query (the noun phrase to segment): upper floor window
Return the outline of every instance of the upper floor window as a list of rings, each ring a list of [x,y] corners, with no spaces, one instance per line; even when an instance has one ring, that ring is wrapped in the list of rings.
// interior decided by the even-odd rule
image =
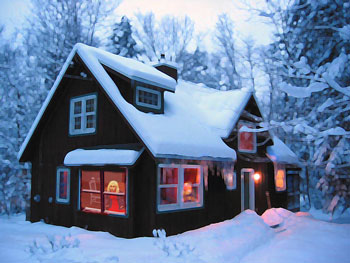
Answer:
[[[136,103],[137,105],[158,110],[161,109],[161,94],[159,91],[143,87],[139,86],[136,86]]]
[[[240,152],[251,153],[256,153],[257,149],[256,140],[256,133],[254,132],[239,131],[244,126],[251,129],[255,129],[255,125],[251,123],[247,122],[242,122],[241,120],[238,124],[238,149]]]
[[[203,174],[202,167],[198,165],[159,165],[158,178],[158,211],[165,211],[182,209],[200,207],[203,205]]]
[[[71,135],[86,134],[93,133],[96,131],[97,99],[96,94],[92,94],[88,95],[74,98],[71,99],[70,106],[70,119],[69,132]]]

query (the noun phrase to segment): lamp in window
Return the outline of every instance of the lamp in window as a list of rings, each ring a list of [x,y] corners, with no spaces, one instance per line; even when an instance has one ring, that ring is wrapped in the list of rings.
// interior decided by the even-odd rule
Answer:
[[[185,184],[184,182],[183,191],[183,196],[184,202],[189,202],[196,201],[194,196],[193,195],[193,190],[192,183],[188,182],[186,182]]]
[[[275,167],[275,185],[276,191],[285,191],[286,189],[286,179],[285,166],[282,164],[275,163],[274,165]]]

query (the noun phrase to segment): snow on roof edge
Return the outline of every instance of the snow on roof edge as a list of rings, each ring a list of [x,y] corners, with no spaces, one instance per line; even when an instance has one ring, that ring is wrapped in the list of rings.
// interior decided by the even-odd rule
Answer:
[[[227,139],[230,135],[235,126],[241,115],[251,96],[255,94],[251,91],[247,91],[246,94],[246,95],[240,106],[239,113],[239,114],[234,115],[234,116],[231,127],[228,131],[228,132],[223,138],[223,139]],[[256,98],[255,99],[256,101]],[[259,109],[260,111],[260,108]]]
[[[52,87],[49,92],[32,125],[24,141],[23,142],[17,155],[17,159],[20,160],[33,134],[36,129],[38,124],[44,113],[55,92],[65,73],[77,50],[79,43],[75,44],[72,50],[68,56]]]
[[[65,155],[64,161],[64,165],[69,166],[77,166],[90,165],[94,166],[107,165],[124,165],[129,166],[134,165],[144,151],[144,146],[140,150],[120,149],[98,149],[94,150],[76,149],[69,152]],[[87,159],[90,162],[86,162]]]
[[[164,84],[154,82],[137,76],[132,74],[131,75],[127,73],[123,72],[122,71],[117,69],[109,64],[108,62],[104,61],[100,61],[100,63],[125,76],[130,79],[142,82],[148,84],[156,86],[167,90],[172,91],[174,92],[175,90],[176,84],[175,87],[172,87],[168,85],[162,85]]]
[[[297,165],[301,165],[299,160],[295,153],[283,142],[276,136],[272,136],[272,139],[274,144],[270,146],[267,146],[267,152],[266,154],[271,161],[281,163],[292,164]]]
[[[158,154],[154,155],[155,158],[164,159],[179,159],[190,160],[194,160],[213,161],[231,161],[235,162],[237,158],[236,152],[234,150],[234,156],[231,158],[218,157],[204,156],[199,157],[187,156],[172,154]]]

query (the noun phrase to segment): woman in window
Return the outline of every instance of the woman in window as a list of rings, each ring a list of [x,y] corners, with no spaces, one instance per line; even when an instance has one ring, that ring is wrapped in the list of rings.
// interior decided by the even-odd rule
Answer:
[[[124,212],[124,208],[123,204],[119,204],[117,195],[109,195],[107,199],[106,197],[105,203],[106,201],[106,206],[107,210],[115,212]],[[119,193],[119,186],[117,181],[113,180],[111,181],[110,181],[107,187],[107,191],[111,193]]]

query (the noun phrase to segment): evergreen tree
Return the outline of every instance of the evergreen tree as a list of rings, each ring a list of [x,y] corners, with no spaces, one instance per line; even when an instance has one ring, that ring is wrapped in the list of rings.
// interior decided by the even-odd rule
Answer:
[[[110,42],[108,46],[110,52],[125,57],[132,58],[136,58],[140,52],[139,51],[137,47],[136,42],[133,37],[132,34],[132,28],[129,19],[125,16],[123,16],[120,22],[115,24],[113,28],[113,32],[111,37],[109,38]]]

